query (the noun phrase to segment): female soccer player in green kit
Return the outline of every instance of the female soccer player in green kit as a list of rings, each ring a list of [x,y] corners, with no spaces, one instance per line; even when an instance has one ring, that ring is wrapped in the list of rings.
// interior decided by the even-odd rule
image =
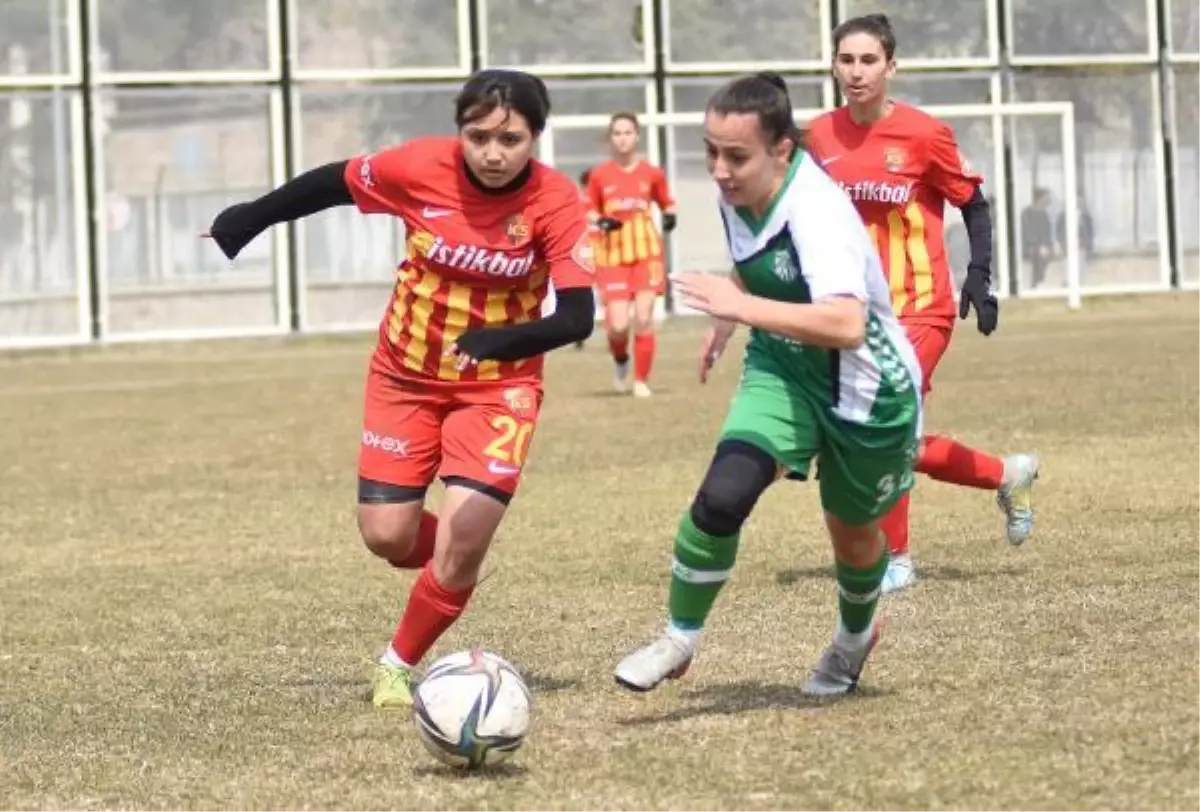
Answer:
[[[674,279],[681,301],[716,318],[701,350],[700,375],[702,383],[739,323],[751,328],[742,377],[706,475],[676,534],[669,600],[669,624],[659,639],[623,658],[614,672],[619,685],[644,692],[688,670],[710,609],[734,565],[740,530],[761,494],[783,473],[795,479],[807,479],[812,461],[818,458],[820,496],[836,562],[840,613],[833,639],[802,688],[814,696],[852,692],[878,636],[875,609],[887,563],[886,542],[876,522],[911,487],[921,425],[920,372],[916,357],[897,320],[875,248],[850,200],[801,147],[784,81],[772,73],[737,78],[716,93],[708,104],[704,126],[708,170],[721,191],[720,211],[735,272],[730,276],[687,274]]]

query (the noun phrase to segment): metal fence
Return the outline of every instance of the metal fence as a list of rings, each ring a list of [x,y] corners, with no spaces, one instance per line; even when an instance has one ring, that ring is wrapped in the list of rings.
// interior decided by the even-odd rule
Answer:
[[[261,193],[305,168],[417,135],[451,131],[451,100],[463,78],[479,67],[498,65],[526,68],[548,77],[556,115],[585,116],[627,109],[657,120],[645,137],[652,156],[690,184],[700,148],[695,127],[669,125],[671,117],[702,111],[708,95],[731,74],[768,67],[787,75],[796,108],[829,108],[838,97],[829,73],[832,26],[851,15],[887,12],[899,36],[897,95],[923,106],[1069,102],[1074,116],[1075,189],[1068,188],[1059,124],[1014,118],[998,129],[982,119],[951,120],[971,160],[989,172],[986,191],[999,198],[1006,295],[1067,295],[1061,270],[1050,269],[1038,292],[1023,258],[1020,222],[1037,197],[1057,223],[1070,196],[1092,236],[1078,245],[1085,294],[1200,285],[1200,81],[1200,11],[1188,0],[817,0],[456,0],[0,0],[0,346],[368,327],[381,312],[403,235],[395,221],[334,210],[260,238],[232,265],[196,236],[224,204]],[[553,162],[572,172],[603,158],[602,127],[564,130],[555,136]]]

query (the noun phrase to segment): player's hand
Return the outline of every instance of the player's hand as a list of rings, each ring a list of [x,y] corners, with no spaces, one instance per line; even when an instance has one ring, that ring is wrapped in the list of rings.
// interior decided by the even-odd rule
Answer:
[[[978,331],[987,337],[996,329],[998,322],[998,302],[990,288],[990,274],[986,269],[970,267],[960,292],[959,313],[960,319],[967,320],[971,307],[975,308]]]
[[[201,238],[212,239],[227,258],[233,260],[243,248],[257,236],[258,231],[245,225],[242,221],[249,203],[241,203],[229,206],[217,215],[209,229],[201,234]]]
[[[728,275],[701,273],[684,273],[672,278],[674,289],[683,303],[689,307],[727,321],[736,322],[748,295]]]
[[[734,322],[716,321],[706,334],[701,349],[699,360],[699,380],[701,384],[706,384],[709,373],[726,348],[735,328]]]
[[[596,226],[602,230],[606,234],[620,229],[624,226],[622,221],[609,216],[600,217],[596,222]]]
[[[486,360],[489,352],[493,351],[495,347],[494,336],[495,330],[486,328],[476,328],[465,331],[453,345],[444,352],[445,356],[455,357],[455,368],[460,372],[477,365],[482,360]]]

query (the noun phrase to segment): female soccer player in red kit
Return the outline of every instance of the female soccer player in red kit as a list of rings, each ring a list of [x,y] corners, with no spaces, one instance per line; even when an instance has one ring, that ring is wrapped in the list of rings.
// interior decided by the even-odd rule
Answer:
[[[376,668],[373,704],[387,708],[411,706],[414,669],[436,640],[460,616],[474,588],[481,563],[519,481],[542,400],[542,355],[588,336],[594,324],[593,274],[586,208],[571,179],[531,158],[551,105],[542,80],[516,71],[487,70],[470,77],[456,99],[457,137],[416,139],[390,149],[313,169],[257,200],[229,207],[215,219],[209,234],[230,259],[267,227],[338,205],[355,205],[364,213],[390,214],[405,221],[407,245],[369,367],[358,469],[358,526],[367,548],[397,568],[420,570],[391,644]],[[424,509],[426,490],[438,474],[446,485],[440,516]],[[541,318],[541,304],[552,281],[558,298],[555,313]]]
[[[663,229],[668,232],[675,227],[675,204],[670,194],[663,171],[641,159],[637,153],[641,127],[633,113],[616,113],[610,118],[609,137],[613,157],[590,171],[587,192],[591,207],[590,217],[603,234],[596,256],[598,289],[605,306],[605,319],[610,348],[616,367],[615,384],[618,391],[628,391],[628,357],[630,301],[634,311],[634,396],[645,397],[651,394],[648,382],[656,349],[654,310],[656,300],[665,290],[666,278],[662,240],[651,217],[651,205],[657,205],[662,212]]]
[[[971,171],[962,156],[950,127],[916,108],[887,98],[888,84],[895,72],[895,37],[885,15],[875,14],[844,21],[834,32],[834,72],[848,104],[812,120],[807,136],[809,150],[851,198],[875,241],[890,284],[894,308],[922,365],[924,394],[929,392],[931,376],[948,346],[955,322],[952,279],[944,247],[943,216],[946,201],[961,210],[969,237],[971,256],[957,311],[964,320],[973,306],[979,331],[988,336],[996,327],[999,307],[991,291],[992,222],[989,207],[979,188],[983,178]],[[944,435],[925,435],[915,469],[941,481],[996,491],[998,503],[1007,516],[1007,538],[1014,546],[1023,543],[1032,532],[1031,490],[1038,471],[1038,458],[1023,453],[1003,458],[969,448]],[[908,541],[908,495],[880,523],[888,539],[891,558],[882,591],[898,590],[916,582]]]

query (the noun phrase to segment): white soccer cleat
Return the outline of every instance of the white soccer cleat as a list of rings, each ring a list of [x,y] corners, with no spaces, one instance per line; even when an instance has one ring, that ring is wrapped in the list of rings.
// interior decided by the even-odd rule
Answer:
[[[825,697],[849,694],[855,690],[866,661],[879,639],[879,627],[877,619],[872,625],[871,631],[864,643],[854,644],[842,631],[835,633],[833,642],[827,647],[802,688],[802,692],[808,696]]]
[[[616,392],[624,394],[629,392],[629,361],[623,362],[614,362],[615,368],[613,382],[613,387]]]
[[[651,691],[666,679],[678,679],[686,673],[694,655],[695,646],[679,636],[665,632],[656,641],[631,653],[621,660],[615,670],[616,683],[628,689],[639,692]]]
[[[916,585],[917,577],[911,555],[904,554],[893,557],[889,560],[886,571],[880,586],[880,594],[886,594],[904,589]]]
[[[1014,546],[1022,545],[1033,533],[1034,513],[1032,507],[1032,487],[1038,475],[1040,461],[1036,455],[1026,454],[1016,454],[1004,458],[1004,475],[1002,484],[997,493],[997,504],[1006,517],[1006,533],[1008,542]]]
[[[652,396],[652,391],[646,382],[642,381],[635,381],[633,387],[633,396],[641,398],[647,398]]]

